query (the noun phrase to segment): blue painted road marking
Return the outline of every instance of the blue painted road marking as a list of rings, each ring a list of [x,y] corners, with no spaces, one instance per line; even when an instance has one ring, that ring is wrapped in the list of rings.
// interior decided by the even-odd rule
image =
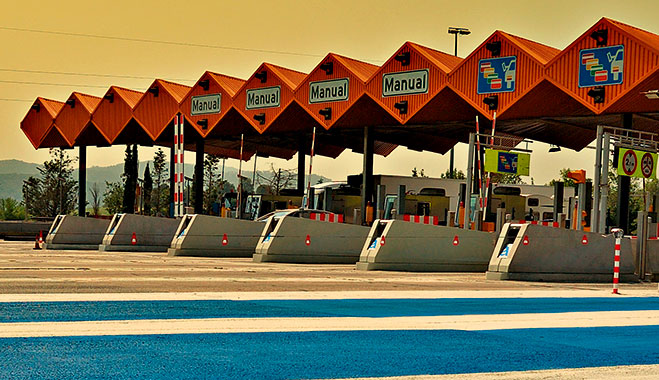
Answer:
[[[0,378],[22,379],[41,378],[74,379],[84,378],[141,379],[266,379],[370,377],[533,370],[643,364],[659,364],[659,326],[638,326],[632,327],[537,329],[478,331],[437,330],[427,331],[362,331],[165,335],[32,338],[0,338]]]
[[[494,314],[547,313],[614,311],[659,310],[659,297],[630,297],[626,298],[497,298],[413,299],[348,299],[326,300],[268,300],[244,301],[222,300],[174,301],[113,301],[91,302],[20,302],[0,303],[0,322],[45,322],[68,321],[110,320],[167,319],[236,318],[328,317],[383,317]]]

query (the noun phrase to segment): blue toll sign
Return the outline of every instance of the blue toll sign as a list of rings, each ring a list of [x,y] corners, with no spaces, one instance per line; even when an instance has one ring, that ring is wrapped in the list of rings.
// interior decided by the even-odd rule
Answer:
[[[479,71],[477,85],[477,94],[486,94],[506,92],[512,92],[515,90],[516,72],[516,56],[506,56],[508,57],[493,58],[480,60],[478,65]]]
[[[581,50],[579,56],[579,87],[589,87],[610,85],[614,85],[623,83],[624,45],[613,46]]]
[[[518,155],[514,153],[509,153],[499,152],[498,159],[498,173],[506,173],[517,174],[517,163]]]

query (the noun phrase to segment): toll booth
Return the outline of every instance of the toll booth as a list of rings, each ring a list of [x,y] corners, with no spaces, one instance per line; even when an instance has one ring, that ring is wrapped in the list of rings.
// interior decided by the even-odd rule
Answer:
[[[360,257],[356,267],[359,270],[392,270],[415,271],[459,272],[485,272],[496,240],[496,235],[492,233],[426,224],[422,221],[418,222],[397,220],[377,220],[373,225],[362,248]]]
[[[179,225],[168,251],[168,256],[192,256],[215,257],[252,257],[266,223],[253,221],[204,215],[185,215]]]
[[[97,250],[99,246],[102,242],[111,221],[110,219],[101,219],[68,215],[58,215],[55,219],[45,239],[45,249],[62,250],[76,249],[81,250]]]
[[[504,226],[492,253],[486,275],[487,279],[496,280],[558,281],[577,282],[610,282],[613,275],[615,238],[611,235],[602,235],[595,233],[552,227],[529,223],[519,224],[508,223]],[[624,238],[621,245],[620,280],[631,281],[636,279],[634,272],[634,264],[630,239]]]
[[[112,219],[104,236],[102,242],[97,248],[101,251],[126,251],[149,252],[167,252],[181,220],[179,219],[147,216],[132,214],[115,214]]]
[[[343,223],[342,215],[333,214],[300,213],[296,216],[292,215],[285,216],[280,219],[270,218],[263,232],[263,236],[259,241],[253,258],[254,262],[315,263],[336,263],[353,264],[357,262],[364,242],[369,232],[369,227],[353,224]]]

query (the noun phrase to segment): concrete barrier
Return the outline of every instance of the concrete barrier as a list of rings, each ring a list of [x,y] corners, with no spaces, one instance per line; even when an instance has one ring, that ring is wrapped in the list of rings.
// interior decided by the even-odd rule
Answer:
[[[110,224],[111,220],[107,219],[100,219],[68,215],[58,215],[52,225],[45,239],[45,243],[44,248],[58,250],[69,249],[92,250],[97,250],[103,239]]]
[[[615,237],[608,235],[528,224],[513,224],[507,223],[503,228],[492,254],[486,278],[496,280],[564,281],[573,282],[611,282],[613,277]],[[624,281],[635,280],[634,263],[630,239],[624,238],[621,245],[620,279]]]
[[[215,257],[252,257],[266,223],[203,215],[186,215],[179,225],[168,252],[169,256],[192,256]]]
[[[492,233],[466,230],[452,227],[413,223],[399,220],[378,220],[372,227],[368,237],[362,249],[357,269],[362,270],[434,271],[441,272],[485,272],[497,237]]]
[[[102,241],[98,248],[101,251],[123,251],[166,252],[170,246],[181,219],[177,219],[128,214],[115,214]],[[136,243],[132,245],[132,237],[135,233]]]
[[[358,261],[360,252],[369,231],[368,227],[350,224],[314,220],[292,216],[286,216],[277,221],[273,218],[269,220],[264,231],[264,235],[259,241],[253,259],[256,262],[318,263],[344,263],[353,264]]]
[[[0,221],[0,238],[7,240],[29,240],[34,241],[36,236],[42,231],[45,235],[52,225],[52,222],[26,221],[20,220],[22,221]]]

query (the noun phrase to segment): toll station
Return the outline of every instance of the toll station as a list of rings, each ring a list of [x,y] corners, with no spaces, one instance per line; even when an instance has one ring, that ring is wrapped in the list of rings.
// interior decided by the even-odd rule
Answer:
[[[85,147],[118,144],[158,145],[171,148],[171,204],[183,202],[175,192],[174,179],[181,178],[184,151],[196,151],[197,194],[203,193],[203,153],[247,161],[252,156],[291,159],[298,154],[297,206],[312,210],[321,206],[305,176],[309,154],[309,175],[315,153],[336,159],[346,148],[363,154],[362,175],[355,182],[360,194],[327,190],[323,194],[322,210],[343,217],[343,222],[284,216],[277,223],[245,221],[247,195],[239,191],[233,219],[202,216],[201,196],[196,198],[195,216],[173,213],[171,218],[115,215],[101,244],[110,250],[118,233],[126,236],[118,245],[126,249],[170,248],[170,254],[240,255],[249,257],[253,247],[256,261],[292,260],[296,262],[352,262],[360,269],[456,271],[488,271],[488,278],[585,281],[611,278],[614,244],[605,219],[608,190],[608,163],[612,155],[619,174],[616,225],[630,235],[630,218],[640,220],[636,239],[625,238],[621,248],[621,277],[643,277],[653,269],[646,259],[657,254],[651,241],[657,220],[644,211],[636,217],[628,215],[630,177],[655,178],[659,131],[659,36],[604,17],[563,50],[497,30],[464,59],[410,42],[405,43],[380,67],[330,53],[308,75],[264,62],[246,81],[206,71],[192,88],[158,79],[143,93],[112,86],[102,99],[74,92],[64,103],[37,97],[20,126],[35,148],[80,148],[80,174],[79,215],[85,215]],[[528,169],[531,152],[520,145],[526,138],[580,151],[595,140],[596,165],[591,186],[584,175],[572,203],[564,210],[562,185],[556,186],[552,220],[524,220],[496,202],[488,173],[521,174]],[[430,207],[406,208],[406,189],[374,188],[373,154],[386,156],[399,147],[445,154],[458,143],[469,143],[469,156],[456,158],[469,169],[458,203],[442,209],[441,217],[430,214]],[[384,199],[387,194],[396,194],[396,212],[386,214]],[[582,225],[582,211],[588,215],[586,226]],[[267,251],[279,245],[282,252]],[[438,191],[431,196],[447,198]]]

